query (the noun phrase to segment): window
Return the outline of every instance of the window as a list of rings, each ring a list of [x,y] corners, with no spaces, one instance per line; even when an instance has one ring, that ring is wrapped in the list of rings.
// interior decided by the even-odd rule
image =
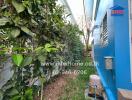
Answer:
[[[107,23],[107,14],[106,14],[101,25],[101,29],[100,40],[102,46],[104,46],[108,44],[108,36]]]

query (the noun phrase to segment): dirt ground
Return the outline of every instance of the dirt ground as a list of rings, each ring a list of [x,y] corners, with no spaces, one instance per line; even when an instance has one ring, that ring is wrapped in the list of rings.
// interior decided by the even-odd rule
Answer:
[[[44,92],[44,100],[58,100],[61,95],[63,94],[64,88],[67,84],[68,83],[68,79],[75,79],[77,75],[73,74],[63,74],[59,76],[54,80],[56,81],[52,82],[45,87]],[[39,98],[36,99],[39,100]]]

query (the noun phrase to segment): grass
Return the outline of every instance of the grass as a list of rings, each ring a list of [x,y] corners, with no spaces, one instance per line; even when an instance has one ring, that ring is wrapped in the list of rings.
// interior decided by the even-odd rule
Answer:
[[[87,71],[86,72],[86,74],[80,74],[75,78],[77,79],[72,80],[74,79],[68,79],[68,83],[66,87],[64,88],[64,92],[60,98],[60,100],[85,100],[85,95],[84,94],[87,84],[89,80],[89,77],[90,75],[95,73],[95,68],[92,66],[82,66],[78,69],[83,70]],[[92,62],[91,61],[91,59],[90,61],[87,57],[87,59],[85,59],[84,63]],[[90,100],[92,99],[88,99],[86,100]]]

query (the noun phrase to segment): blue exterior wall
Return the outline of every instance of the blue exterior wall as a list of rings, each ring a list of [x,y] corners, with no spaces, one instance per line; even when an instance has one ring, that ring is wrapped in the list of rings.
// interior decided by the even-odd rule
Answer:
[[[114,3],[114,5],[118,4],[123,7],[125,12],[124,15],[125,16],[119,17],[114,17],[114,26],[115,30],[114,28],[115,38],[115,57],[116,63],[115,61],[116,77],[116,84],[117,88],[131,89],[132,90],[131,76],[130,73],[130,50],[129,29],[129,17],[128,4],[128,0],[115,0]]]
[[[111,21],[107,21],[108,23],[108,29],[109,37],[108,35],[109,39],[109,44],[107,46],[103,47],[100,44],[100,30],[99,28],[94,30],[93,34],[94,40],[94,59],[96,63],[98,63],[96,67],[99,74],[101,78],[103,85],[108,96],[110,100],[115,100],[113,99],[117,98],[116,94],[115,77],[115,71],[113,70],[106,70],[105,66],[104,57],[106,56],[110,56],[114,57],[114,40],[113,25],[112,26],[113,19],[110,14],[109,9],[110,8],[113,6],[113,0],[101,0],[99,6],[96,19],[95,21],[95,25],[101,25],[103,19],[106,13],[107,13],[107,18],[109,19],[106,19]]]
[[[100,45],[100,28],[96,28],[93,30],[94,46],[94,62],[95,60],[97,70],[99,74],[109,100],[118,100],[117,95],[117,90],[118,88],[132,90],[131,76],[130,73],[130,53],[129,26],[129,21],[128,4],[128,0],[100,0],[99,6],[97,14],[95,21],[95,25],[101,25],[103,19],[107,11],[107,18],[108,36],[108,41],[109,41],[108,45],[103,47],[103,46]],[[111,16],[111,7],[116,6],[114,5],[118,5],[124,8],[124,12],[123,16]],[[113,69],[111,70],[107,70],[105,67],[105,63],[104,58],[106,56],[112,56],[113,58]]]

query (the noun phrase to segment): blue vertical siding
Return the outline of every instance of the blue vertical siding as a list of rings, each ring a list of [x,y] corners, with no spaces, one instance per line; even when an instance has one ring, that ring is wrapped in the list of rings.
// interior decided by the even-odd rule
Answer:
[[[106,13],[107,13],[107,22],[108,36],[108,40],[109,42],[107,46],[101,46],[100,41],[100,28],[96,28],[93,30],[94,46],[94,62],[98,63],[96,66],[98,73],[100,76],[105,90],[109,100],[118,100],[117,91],[119,88],[123,89],[132,90],[132,84],[130,66],[130,46],[129,23],[129,12],[128,1],[130,0],[100,0],[99,9],[98,7],[97,15],[95,21],[95,25],[99,25],[100,26]],[[120,6],[124,8],[124,14],[121,16],[111,16],[111,9],[109,8],[116,6],[116,5]],[[105,67],[105,63],[104,58],[106,56],[112,56],[113,58],[113,69],[111,70],[107,70]]]
[[[130,72],[130,50],[129,33],[129,15],[128,4],[128,0],[114,0],[114,5],[118,5],[117,4],[124,8],[124,12],[125,11],[123,16],[121,17],[114,17],[114,25],[115,41],[115,58],[116,62],[115,60],[116,77],[116,84],[117,88],[130,89],[132,89],[131,77]]]

